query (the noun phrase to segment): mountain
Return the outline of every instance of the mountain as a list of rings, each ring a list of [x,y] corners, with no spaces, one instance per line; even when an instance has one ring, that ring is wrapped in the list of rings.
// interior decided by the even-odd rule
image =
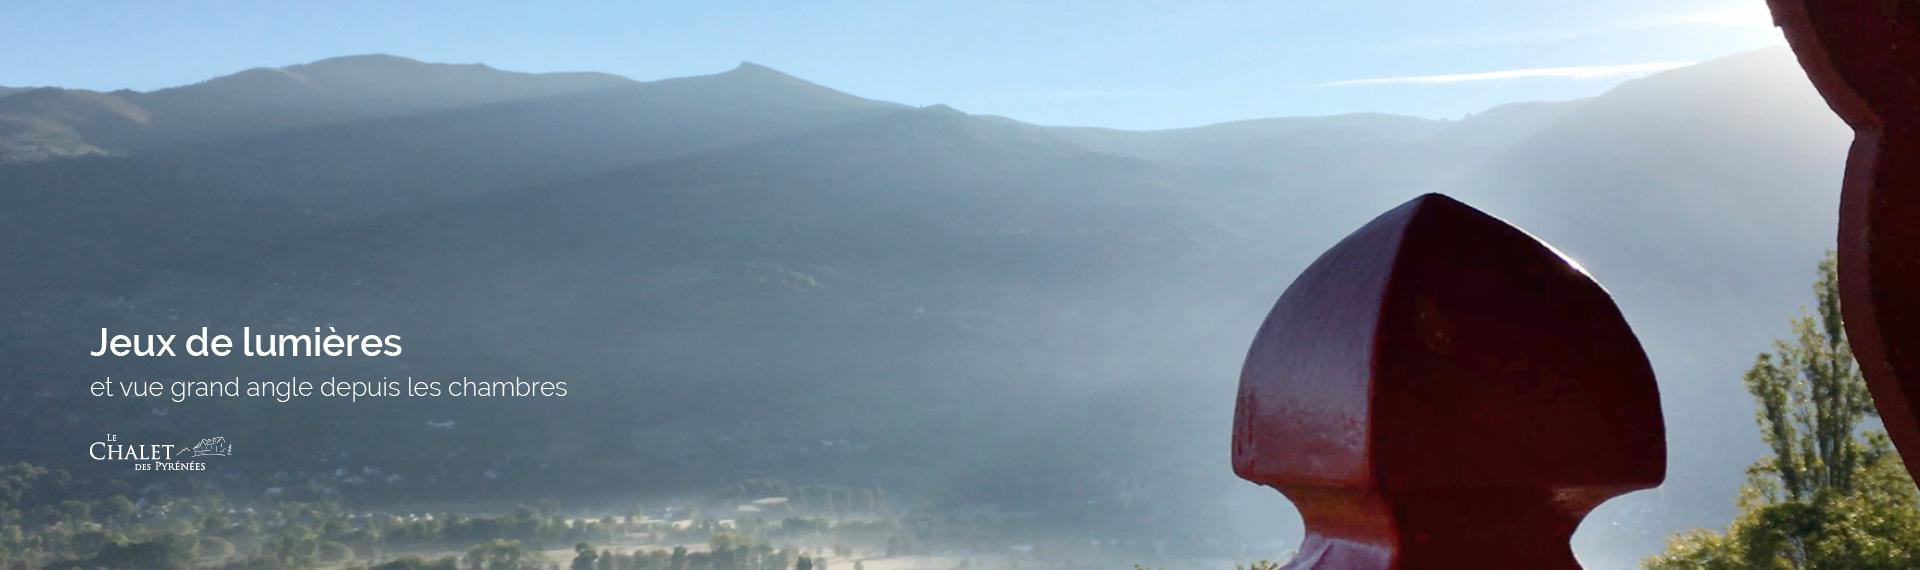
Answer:
[[[1435,135],[1435,139],[1451,145],[1463,145],[1496,151],[1508,148],[1553,125],[1584,106],[1589,100],[1573,100],[1571,101],[1525,102],[1502,105],[1452,123]]]
[[[633,83],[618,76],[595,73],[561,73],[533,74],[501,71],[482,65],[431,64],[388,55],[347,56],[280,68],[256,68],[190,85],[147,92],[38,89],[31,98],[0,98],[0,161],[19,162],[78,155],[124,152],[143,148],[512,100],[613,87]]]
[[[18,120],[97,148],[0,167],[0,261],[19,277],[0,284],[0,372],[17,380],[0,397],[3,457],[70,457],[63,435],[111,416],[117,430],[201,438],[222,433],[255,459],[223,466],[219,489],[248,497],[289,480],[357,501],[687,493],[756,477],[883,486],[923,506],[990,505],[1098,536],[1197,537],[1260,545],[1295,530],[1278,495],[1234,481],[1225,462],[1234,378],[1253,330],[1293,275],[1347,232],[1412,195],[1442,189],[1544,237],[1583,263],[1616,295],[1659,372],[1674,458],[1668,486],[1604,505],[1579,536],[1583,552],[1616,552],[1627,565],[1675,529],[1724,523],[1741,470],[1761,452],[1738,376],[1805,299],[1813,263],[1831,240],[1833,198],[1847,138],[1783,50],[1766,50],[1650,76],[1588,100],[1507,105],[1455,121],[1372,115],[1271,119],[1148,132],[1035,125],[938,106],[916,108],[853,96],[752,64],[714,75],[646,82],[538,76],[381,58],[332,64],[354,69],[425,66],[459,81],[303,66],[231,76],[175,91],[168,106],[142,95],[36,90],[0,97]],[[72,387],[98,376],[234,376],[372,377],[526,376],[568,380],[576,394],[552,401],[99,402]],[[314,326],[404,335],[406,356],[373,361],[121,362],[75,356],[102,328],[190,333],[201,327],[302,332]],[[258,130],[224,132],[182,126],[183,109],[257,115]],[[329,473],[362,465],[405,476],[393,484],[344,485]],[[510,81],[485,102],[445,92],[478,76]],[[403,94],[411,107],[372,105],[370,93]],[[326,97],[298,95],[307,83],[332,85]]]
[[[154,269],[153,260],[170,260],[206,245],[325,230],[391,213],[456,202],[494,192],[596,173],[866,118],[904,108],[836,92],[756,65],[746,64],[729,72],[431,112],[154,148],[121,157],[22,164],[0,175],[19,190],[0,195],[0,216],[25,245],[1,252],[9,262],[67,288],[100,281],[117,282]],[[65,228],[116,227],[116,232],[76,241]]]
[[[130,95],[132,101],[156,113],[156,128],[142,144],[172,143],[279,130],[367,118],[405,114],[621,86],[633,82],[614,75],[595,73],[553,73],[533,74],[501,71],[482,65],[430,64],[388,55],[364,55],[329,59],[281,68],[257,68],[192,85]]]
[[[151,117],[148,111],[113,94],[55,88],[41,88],[16,93],[0,99],[0,161],[33,161],[108,153],[93,142],[129,139],[150,125]]]

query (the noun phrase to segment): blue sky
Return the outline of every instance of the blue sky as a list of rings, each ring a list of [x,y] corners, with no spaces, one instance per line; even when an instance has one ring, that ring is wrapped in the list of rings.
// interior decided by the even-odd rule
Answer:
[[[1313,0],[1258,2],[834,2],[541,3],[483,2],[196,3],[20,2],[0,6],[0,85],[151,89],[188,83],[250,67],[287,65],[340,55],[380,52],[442,62],[481,62],[505,69],[532,71],[595,70],[644,79],[722,72],[745,59],[855,94],[919,105],[945,103],[970,112],[998,114],[1040,123],[1161,129],[1256,117],[1374,111],[1453,118],[1505,102],[1584,97],[1655,70],[1783,43],[1759,0],[1630,0],[1606,2],[1559,0]]]

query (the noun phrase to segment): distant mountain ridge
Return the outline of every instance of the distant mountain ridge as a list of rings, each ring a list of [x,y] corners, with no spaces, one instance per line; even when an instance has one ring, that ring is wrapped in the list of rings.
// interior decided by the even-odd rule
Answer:
[[[482,64],[427,63],[392,55],[372,54],[340,57],[277,68],[255,68],[193,84],[146,92],[0,87],[0,96],[32,92],[32,97],[0,102],[0,162],[27,162],[77,156],[124,153],[145,148],[218,139],[581,92],[640,84],[624,77],[592,72],[532,74],[497,70]],[[1222,161],[1245,161],[1317,137],[1332,137],[1318,143],[1359,144],[1422,139],[1447,127],[1451,122],[1364,113],[1342,116],[1257,119],[1197,127],[1145,132],[1073,127],[1046,127],[1060,136],[1094,150],[1154,159],[1216,164]],[[722,76],[753,77],[767,84],[785,83],[791,89],[846,95],[757,64],[745,62]]]
[[[608,74],[592,73],[531,74],[501,71],[482,65],[431,64],[389,55],[346,56],[279,68],[255,68],[185,86],[142,92],[125,90],[106,92],[50,88],[31,89],[0,99],[0,161],[18,162],[84,155],[119,153],[152,146],[215,139],[384,116],[422,112],[631,84],[631,80]]]

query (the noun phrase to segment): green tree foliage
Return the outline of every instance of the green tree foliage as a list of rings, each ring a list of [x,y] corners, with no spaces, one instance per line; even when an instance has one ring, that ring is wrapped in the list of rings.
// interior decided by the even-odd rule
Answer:
[[[124,523],[136,513],[137,507],[133,502],[124,496],[116,495],[102,502],[100,508],[95,510],[109,522],[114,523]]]
[[[570,565],[570,570],[594,570],[599,556],[593,545],[585,542],[581,542],[576,544],[574,548],[576,555]]]
[[[457,558],[449,556],[437,559],[430,559],[415,555],[409,555],[387,562],[367,567],[367,570],[459,570]]]
[[[1666,551],[1642,562],[1647,570],[1907,570],[1920,568],[1920,496],[1883,433],[1865,424],[1876,415],[1862,377],[1850,352],[1842,326],[1835,261],[1831,253],[1820,265],[1814,288],[1818,312],[1793,321],[1793,339],[1776,342],[1772,353],[1759,355],[1743,380],[1756,402],[1756,421],[1772,454],[1751,466],[1739,497],[1740,513],[1726,531],[1691,530],[1670,538]]]
[[[538,555],[528,550],[517,541],[495,540],[473,547],[466,556],[467,570],[535,570],[540,568]]]

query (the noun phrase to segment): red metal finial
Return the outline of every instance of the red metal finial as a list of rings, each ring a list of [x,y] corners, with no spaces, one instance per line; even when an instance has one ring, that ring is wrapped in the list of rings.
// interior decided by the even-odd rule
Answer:
[[[1907,0],[1769,0],[1776,24],[1782,27],[1802,66],[1834,111],[1856,131],[1842,184],[1837,253],[1842,307],[1848,339],[1887,431],[1902,454],[1909,472],[1920,475],[1920,318],[1920,3]]]
[[[1586,513],[1608,498],[1661,483],[1666,462],[1664,425],[1652,370],[1634,335],[1606,292],[1576,265],[1524,232],[1448,197],[1430,193],[1387,212],[1345,238],[1308,267],[1284,293],[1261,326],[1244,365],[1234,426],[1233,464],[1240,477],[1278,489],[1296,504],[1305,519],[1308,537],[1288,569],[1578,568],[1567,541]]]

